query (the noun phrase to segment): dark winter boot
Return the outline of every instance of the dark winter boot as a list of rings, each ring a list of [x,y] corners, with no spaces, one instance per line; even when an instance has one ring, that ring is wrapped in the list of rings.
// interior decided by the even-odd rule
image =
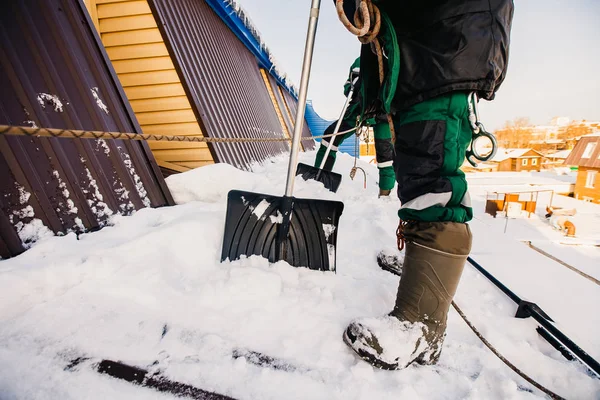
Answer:
[[[344,341],[362,358],[377,367],[385,369],[403,369],[415,361],[422,364],[433,364],[438,361],[445,335],[448,311],[459,282],[466,259],[470,251],[472,238],[468,225],[454,222],[411,222],[406,225],[403,232],[406,243],[406,253],[394,311],[384,317],[358,319],[350,324],[344,333]]]

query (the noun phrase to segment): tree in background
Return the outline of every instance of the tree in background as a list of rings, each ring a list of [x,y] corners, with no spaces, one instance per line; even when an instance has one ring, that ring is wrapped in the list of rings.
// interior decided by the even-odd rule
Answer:
[[[519,117],[511,121],[506,121],[503,128],[495,131],[496,136],[500,147],[507,148],[523,148],[528,147],[529,142],[534,139],[533,136],[533,128],[528,117]]]
[[[583,121],[572,121],[567,125],[559,129],[558,139],[568,141],[594,132],[593,126],[587,123],[584,119]]]

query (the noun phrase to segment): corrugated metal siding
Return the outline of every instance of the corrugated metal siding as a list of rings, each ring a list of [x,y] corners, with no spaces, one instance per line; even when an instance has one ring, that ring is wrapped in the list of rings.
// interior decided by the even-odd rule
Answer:
[[[193,104],[195,114],[201,124],[203,132],[210,137],[232,138],[237,137],[271,138],[276,137],[285,137],[260,73],[256,59],[206,3],[199,0],[182,0],[175,2],[164,0],[150,0],[150,4],[186,91]],[[289,148],[285,142],[277,143],[221,143],[209,144],[216,161],[229,163],[240,168],[248,168],[251,163],[285,151]]]
[[[600,168],[600,136],[590,136],[586,137],[584,136],[579,141],[567,158],[564,163],[566,165],[574,165],[591,168]],[[588,145],[595,143],[595,147],[588,158],[582,158]]]
[[[305,118],[313,135],[318,136],[323,135],[326,128],[336,121],[329,121],[324,119],[318,115],[310,101],[307,104],[306,114]],[[347,139],[338,146],[338,151],[350,154],[352,156],[354,156],[356,152],[355,142],[355,138],[352,137]],[[374,147],[371,142],[370,150],[371,154],[374,155]],[[315,140],[320,143],[321,138]]]
[[[285,102],[293,124],[295,124],[295,120],[298,107],[297,99],[284,89],[280,87],[280,92],[283,96]],[[303,125],[302,136],[303,138],[301,142],[304,150],[311,150],[315,148],[315,142],[312,136],[310,129],[306,121]]]
[[[46,228],[56,233],[77,232],[97,229],[106,224],[111,214],[128,214],[143,207],[173,204],[172,198],[147,145],[140,142],[95,140],[0,137],[0,256],[7,257],[18,254]],[[1,2],[0,10],[0,123],[6,124],[110,131],[141,132],[97,38],[90,20],[81,3],[76,0],[30,0]]]
[[[98,29],[103,43],[144,133],[166,133],[190,136],[203,136],[202,132],[169,54],[150,8],[146,0],[86,0],[86,6],[91,15],[96,16]],[[159,165],[163,171],[174,171],[183,172],[189,169],[215,163],[206,143],[158,142],[149,143]]]

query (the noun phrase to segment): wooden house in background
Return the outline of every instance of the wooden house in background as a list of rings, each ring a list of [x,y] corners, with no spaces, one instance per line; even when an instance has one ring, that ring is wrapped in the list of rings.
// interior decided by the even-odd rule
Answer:
[[[561,150],[556,152],[550,153],[545,155],[542,165],[544,169],[548,169],[556,167],[566,167],[569,165],[564,163],[566,159],[567,159],[571,152],[571,150]]]
[[[600,203],[600,133],[583,136],[576,145],[567,159],[564,164],[578,166],[578,172],[575,187],[575,197],[582,200],[596,203]]]
[[[533,149],[499,149],[495,157],[487,163],[494,163],[498,165],[497,171],[500,172],[510,171],[514,172],[529,171],[540,171],[541,169],[543,154]]]

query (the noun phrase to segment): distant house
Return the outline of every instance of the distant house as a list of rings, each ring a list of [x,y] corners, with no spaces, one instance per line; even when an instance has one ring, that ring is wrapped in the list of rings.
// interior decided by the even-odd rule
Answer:
[[[542,165],[545,168],[551,168],[565,165],[566,167],[565,161],[571,153],[571,150],[562,150],[557,152],[548,154],[545,155],[545,159]]]
[[[498,172],[507,171],[517,172],[526,171],[541,171],[541,161],[544,155],[535,150],[527,148],[529,149],[499,149],[497,154],[490,162],[498,164]]]
[[[575,188],[575,197],[582,200],[596,203],[600,203],[600,133],[583,136],[574,148],[569,156],[565,161],[565,165],[578,165],[578,173]]]

